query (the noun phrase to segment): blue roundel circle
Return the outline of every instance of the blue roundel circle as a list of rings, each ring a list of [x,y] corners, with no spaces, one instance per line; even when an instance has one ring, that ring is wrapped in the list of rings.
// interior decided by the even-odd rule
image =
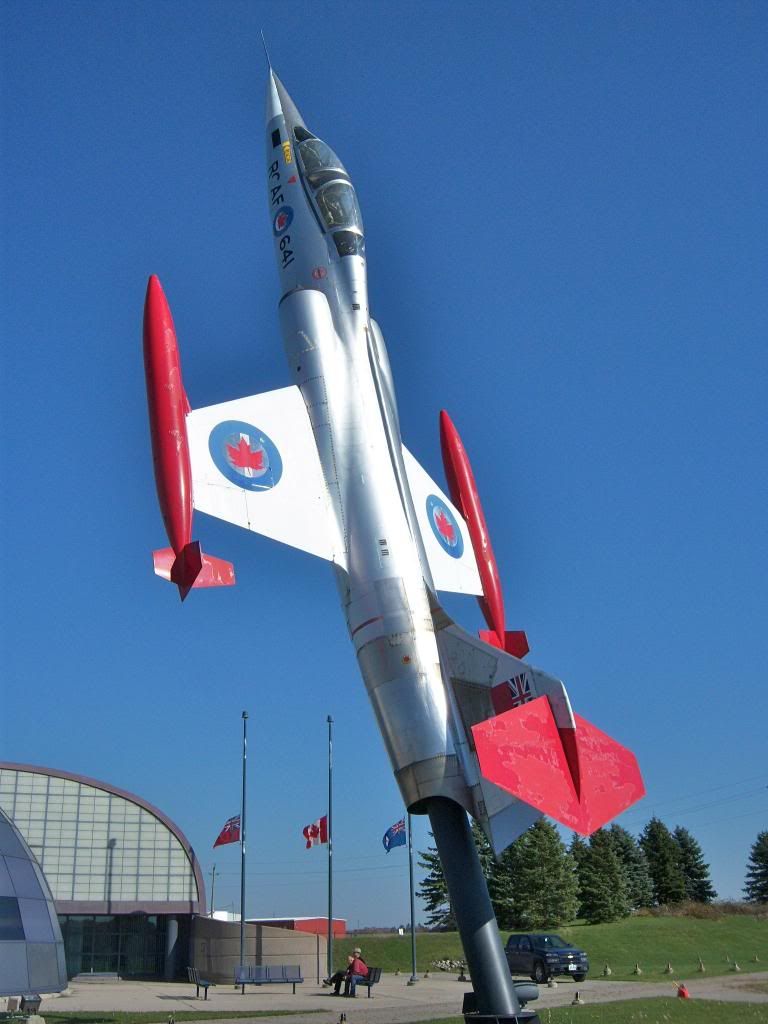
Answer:
[[[455,517],[444,501],[434,495],[430,495],[426,502],[426,509],[429,522],[434,535],[446,553],[457,559],[463,555],[464,549],[464,541],[458,524]]]
[[[292,222],[294,214],[291,206],[282,206],[276,212],[273,219],[273,231],[275,236],[280,236],[285,232]]]
[[[212,430],[209,437],[209,449],[213,462],[226,479],[237,486],[250,491],[264,491],[276,487],[282,475],[283,465],[279,451],[270,438],[256,427],[243,421],[223,421]]]

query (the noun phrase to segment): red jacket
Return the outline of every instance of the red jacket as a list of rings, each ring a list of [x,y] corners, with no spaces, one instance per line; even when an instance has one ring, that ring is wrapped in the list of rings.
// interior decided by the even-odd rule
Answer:
[[[366,977],[369,972],[368,968],[364,961],[360,957],[355,957],[348,969],[348,974],[350,975],[354,974],[359,976]]]

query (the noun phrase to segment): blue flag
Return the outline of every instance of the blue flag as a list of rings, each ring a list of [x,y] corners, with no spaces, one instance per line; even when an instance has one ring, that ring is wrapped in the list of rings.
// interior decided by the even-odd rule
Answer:
[[[391,826],[385,833],[382,839],[383,845],[387,853],[394,847],[406,845],[405,819],[403,818]]]

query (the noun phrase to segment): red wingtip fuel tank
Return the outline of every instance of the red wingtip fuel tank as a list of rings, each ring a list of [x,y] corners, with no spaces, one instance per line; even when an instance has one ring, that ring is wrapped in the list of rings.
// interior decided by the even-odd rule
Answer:
[[[443,410],[440,414],[440,431],[443,462],[451,498],[466,520],[477,563],[484,596],[477,599],[490,630],[481,632],[481,638],[517,657],[523,657],[529,649],[525,634],[520,631],[506,632],[503,594],[496,560],[490,541],[489,534],[469,459],[460,437],[447,412]]]
[[[234,570],[230,563],[201,554],[199,544],[191,542],[193,507],[190,458],[185,418],[190,408],[183,386],[176,335],[170,310],[157,275],[149,278],[145,302],[143,338],[145,369],[154,469],[158,498],[171,548],[154,552],[155,573],[177,584],[182,601],[192,587],[226,585],[234,584]]]

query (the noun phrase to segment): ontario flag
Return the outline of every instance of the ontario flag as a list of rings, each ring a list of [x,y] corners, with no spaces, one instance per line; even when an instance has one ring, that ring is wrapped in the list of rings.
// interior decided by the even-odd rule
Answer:
[[[328,842],[327,815],[325,815],[313,823],[308,825],[303,828],[303,835],[306,841],[306,850],[315,845],[324,844]]]
[[[383,845],[387,854],[392,848],[406,844],[405,818],[403,818],[391,826],[385,833],[382,839]]]
[[[240,814],[227,820],[214,844],[214,848],[222,845],[239,842],[241,822]]]

